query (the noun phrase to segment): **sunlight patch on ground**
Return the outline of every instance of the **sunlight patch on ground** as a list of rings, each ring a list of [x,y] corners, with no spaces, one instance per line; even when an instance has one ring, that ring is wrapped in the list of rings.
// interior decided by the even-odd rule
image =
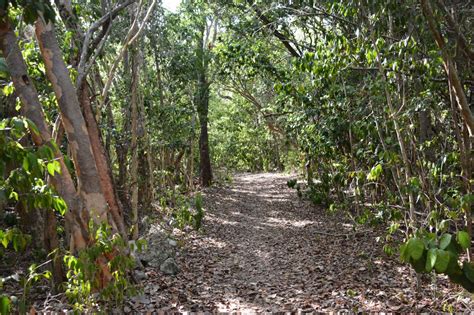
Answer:
[[[279,218],[270,217],[267,221],[268,223],[276,225],[290,225],[296,227],[304,227],[308,225],[316,224],[317,222],[309,220],[299,220],[301,221],[294,220],[290,220]]]
[[[253,251],[256,257],[258,257],[265,261],[269,259],[271,255],[268,252],[257,249]]]
[[[228,196],[226,197],[220,198],[224,201],[230,201],[235,202],[239,201],[237,199],[233,197]]]
[[[227,244],[228,243],[217,240],[214,238],[209,237],[205,237],[200,240],[202,241],[198,242],[203,244],[199,246],[201,246],[209,248],[210,247],[219,248],[223,248],[227,247]]]
[[[226,225],[230,225],[235,226],[239,224],[239,222],[234,221],[230,221],[225,219],[213,216],[209,216],[208,219],[210,221],[217,222],[219,224]]]
[[[258,192],[257,192],[253,190],[244,189],[238,188],[234,188],[236,189],[231,189],[229,190],[238,194],[245,194],[254,195],[258,195]]]

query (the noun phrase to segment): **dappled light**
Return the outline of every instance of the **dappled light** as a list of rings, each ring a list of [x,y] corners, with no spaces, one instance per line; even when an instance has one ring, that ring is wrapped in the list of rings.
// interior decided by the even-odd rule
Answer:
[[[349,0],[0,0],[0,314],[46,314],[289,313],[474,313],[474,272],[473,219],[474,191],[474,1],[408,0],[353,1]]]
[[[179,261],[182,271],[174,277],[153,277],[145,288],[145,296],[153,297],[153,287],[158,285],[163,288],[162,295],[154,306],[171,311],[197,310],[227,312],[239,311],[248,312],[275,312],[295,309],[328,311],[334,309],[350,311],[370,311],[422,309],[432,303],[430,288],[425,288],[416,294],[416,281],[408,267],[397,262],[396,258],[388,259],[382,249],[382,243],[376,241],[377,230],[367,230],[363,235],[344,237],[334,235],[353,232],[354,225],[339,215],[330,215],[300,199],[285,185],[290,176],[275,174],[263,174],[255,175],[243,174],[234,177],[234,183],[227,188],[210,188],[204,193],[207,212],[202,233],[195,233],[188,237]],[[439,293],[452,289],[445,278],[435,285]],[[137,310],[152,310],[145,304],[131,302],[129,308]],[[267,198],[269,194],[285,196],[285,200],[277,203]],[[166,302],[180,300],[177,304]]]

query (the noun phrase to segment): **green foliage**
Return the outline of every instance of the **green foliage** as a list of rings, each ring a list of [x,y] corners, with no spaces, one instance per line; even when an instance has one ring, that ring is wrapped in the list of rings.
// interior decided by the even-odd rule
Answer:
[[[180,229],[184,229],[188,225],[197,231],[200,230],[205,213],[203,207],[203,201],[201,193],[197,193],[194,198],[194,201],[192,202],[182,197],[179,200],[177,204],[177,209],[172,212],[172,215],[174,219],[174,224]],[[194,203],[194,209],[192,209],[191,204]]]
[[[31,236],[23,233],[17,228],[13,228],[6,230],[0,230],[0,242],[6,250],[10,245],[14,251],[19,252],[25,251],[28,244],[31,240]],[[36,272],[37,266],[34,264],[28,268],[28,277],[20,279],[20,283],[23,283],[23,295],[17,306],[20,313],[27,313],[28,296],[31,285],[41,279],[49,279],[51,275],[51,271]],[[9,314],[12,310],[12,302],[10,297],[4,295],[0,295],[0,314]],[[0,278],[0,290],[2,289],[3,283],[7,278],[4,278]],[[19,278],[18,275],[6,277],[9,278]],[[44,264],[40,266],[41,268]]]
[[[195,230],[200,230],[204,216],[203,201],[202,195],[199,192],[195,197],[195,204],[196,212],[193,216],[193,226]]]
[[[49,260],[41,265],[32,264],[28,269],[28,273],[26,277],[21,279],[20,283],[22,284],[23,288],[23,292],[22,297],[18,304],[18,308],[19,312],[23,314],[28,312],[28,307],[29,303],[28,299],[31,287],[35,283],[41,280],[50,280],[52,276],[52,272],[48,270],[42,271],[39,269],[52,262]]]
[[[0,230],[0,242],[6,250],[10,244],[12,246],[14,250],[18,252],[23,251],[25,250],[28,244],[31,240],[31,236],[23,233],[17,228],[16,227],[11,229],[5,230]]]
[[[48,208],[56,210],[62,215],[67,211],[67,206],[63,199],[45,182],[44,177],[46,171],[52,176],[61,172],[60,164],[55,158],[52,147],[57,146],[53,143],[46,144],[40,147],[25,146],[26,139],[29,133],[39,133],[33,122],[23,117],[14,117],[12,118],[4,119],[0,121],[0,172],[6,175],[0,178],[0,202],[14,203],[15,204],[21,202],[27,208]]]
[[[92,244],[86,248],[79,251],[77,255],[68,254],[64,256],[64,260],[67,270],[66,275],[68,281],[64,283],[66,295],[76,311],[83,311],[92,309],[98,301],[118,304],[122,302],[126,296],[134,295],[138,292],[134,284],[129,281],[128,274],[135,267],[135,258],[128,254],[128,247],[126,241],[123,240],[119,234],[112,234],[110,226],[103,224],[98,226],[91,221],[89,228],[91,233]],[[138,251],[142,251],[146,245],[144,241],[140,240],[129,245],[135,248],[130,248],[131,252]],[[111,277],[106,287],[103,287],[104,277]],[[108,270],[104,272],[102,264],[108,260],[107,266]]]
[[[292,179],[287,181],[287,186],[290,188],[294,189],[296,188],[297,180],[298,179]]]
[[[33,24],[36,20],[40,16],[44,18],[46,22],[54,22],[55,16],[55,12],[49,0],[34,0],[36,1],[28,0],[0,0],[0,10],[8,10],[9,6],[15,9],[22,9],[23,13],[22,15],[25,22],[29,24]],[[12,14],[17,14],[16,10],[12,10]]]
[[[11,306],[11,302],[9,298],[5,296],[1,296],[0,299],[0,313],[1,315],[5,315],[10,314]]]
[[[458,231],[455,238],[451,233],[444,233],[438,237],[433,233],[426,233],[420,232],[418,236],[408,239],[400,248],[400,257],[402,261],[410,263],[417,272],[422,273],[430,273],[433,269],[437,273],[446,275],[455,283],[459,284],[470,292],[474,292],[474,266],[471,262],[465,261],[460,266],[459,259],[464,249],[470,246],[470,241],[469,237],[465,231]]]

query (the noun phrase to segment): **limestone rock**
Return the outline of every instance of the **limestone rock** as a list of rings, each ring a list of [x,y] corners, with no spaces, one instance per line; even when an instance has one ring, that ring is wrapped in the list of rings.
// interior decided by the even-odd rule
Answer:
[[[179,272],[179,268],[174,259],[172,258],[168,258],[161,264],[160,269],[162,272],[168,275],[174,275],[178,273]]]

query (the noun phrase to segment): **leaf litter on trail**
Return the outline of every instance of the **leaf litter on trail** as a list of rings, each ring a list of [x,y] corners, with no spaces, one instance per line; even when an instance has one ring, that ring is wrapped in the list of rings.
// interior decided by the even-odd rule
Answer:
[[[448,282],[447,278],[424,276],[418,290],[415,277],[410,268],[399,263],[396,257],[390,258],[383,253],[382,244],[376,242],[376,237],[382,232],[372,229],[354,235],[351,223],[341,215],[330,214],[326,211],[298,198],[295,192],[286,186],[289,175],[272,174],[243,174],[235,176],[233,185],[226,187],[212,187],[204,192],[204,203],[206,210],[202,231],[181,235],[185,241],[177,260],[182,272],[174,276],[167,276],[147,266],[149,276],[144,285],[144,293],[150,299],[128,304],[134,313],[151,309],[168,311],[218,312],[341,311],[380,311],[413,312],[445,311],[447,307],[460,312],[468,312],[474,310],[474,305],[468,294]]]

